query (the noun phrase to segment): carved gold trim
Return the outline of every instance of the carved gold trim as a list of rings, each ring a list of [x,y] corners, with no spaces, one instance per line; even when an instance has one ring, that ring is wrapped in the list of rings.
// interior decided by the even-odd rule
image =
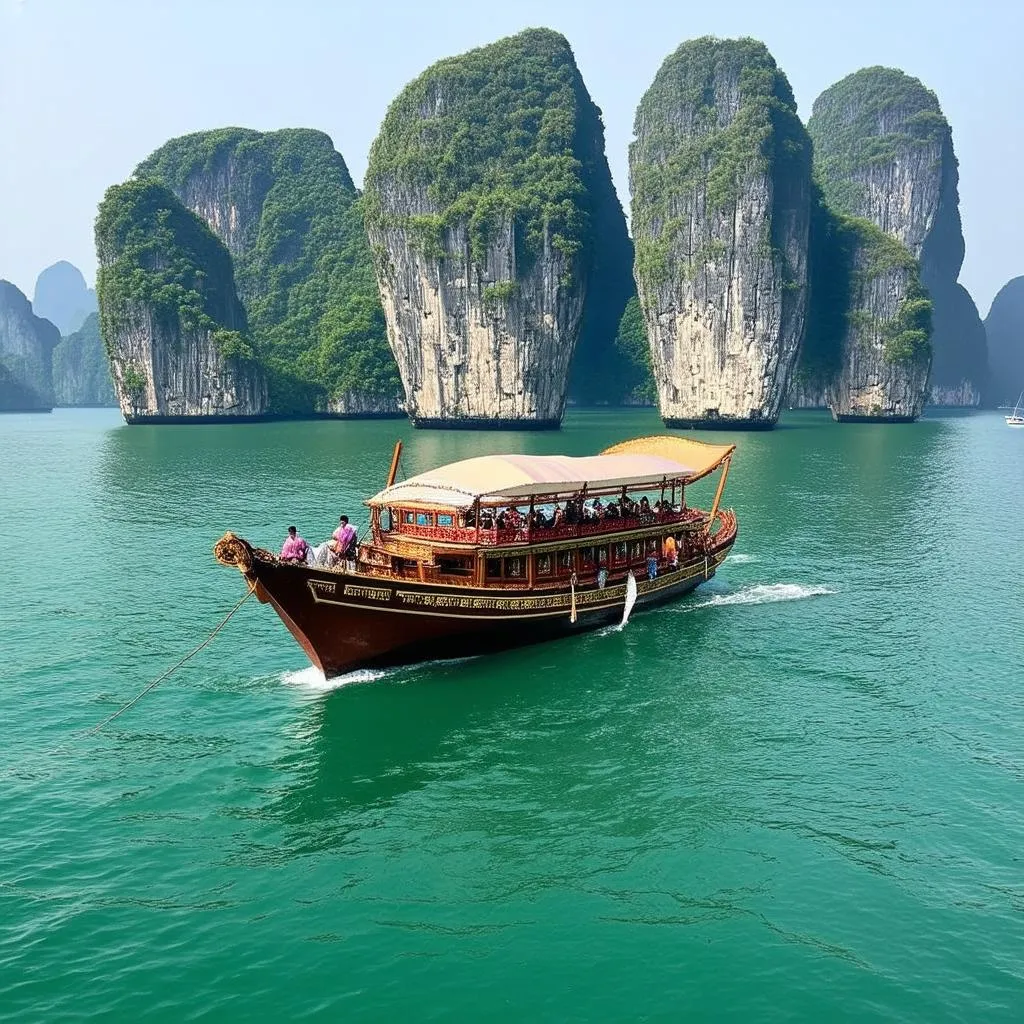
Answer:
[[[563,613],[570,604],[570,594],[499,596],[444,594],[407,590],[395,590],[395,598],[407,606],[390,604],[377,610],[388,613],[424,615],[446,618],[498,621],[509,619],[550,618]],[[645,596],[686,583],[698,577],[710,578],[727,555],[727,551],[709,557],[706,570],[703,562],[683,570],[658,576],[654,580],[637,579],[638,596]],[[600,590],[577,591],[576,604],[586,611],[601,611],[621,605],[625,595],[626,584],[622,583]],[[364,609],[368,605],[322,596],[311,586],[314,602]],[[508,615],[446,614],[442,609],[471,609],[518,612]],[[345,586],[346,595],[354,588]],[[355,588],[376,590],[385,588]]]

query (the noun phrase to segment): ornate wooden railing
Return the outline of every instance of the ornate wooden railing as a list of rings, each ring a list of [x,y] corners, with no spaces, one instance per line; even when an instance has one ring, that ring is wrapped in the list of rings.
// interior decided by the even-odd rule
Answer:
[[[578,522],[534,528],[524,524],[515,527],[431,526],[403,523],[398,529],[384,533],[388,537],[412,537],[443,542],[463,544],[481,544],[489,547],[518,546],[545,543],[554,541],[613,535],[624,531],[659,525],[679,525],[691,527],[705,521],[707,513],[699,510],[686,509],[675,513],[652,512],[640,515]]]

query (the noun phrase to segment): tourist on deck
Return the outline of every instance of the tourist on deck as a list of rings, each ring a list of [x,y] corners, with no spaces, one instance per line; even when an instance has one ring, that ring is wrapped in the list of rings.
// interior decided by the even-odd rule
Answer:
[[[354,572],[357,555],[357,529],[351,525],[347,516],[343,515],[339,519],[339,527],[334,531],[333,539],[336,543],[335,552],[338,558],[344,562],[346,570]]]
[[[297,529],[294,525],[288,527],[288,534],[282,546],[280,557],[282,561],[297,563],[306,561],[309,550],[309,546],[305,540],[297,534]]]
[[[678,551],[675,539],[671,534],[665,538],[663,547],[665,559],[674,570],[678,565]]]

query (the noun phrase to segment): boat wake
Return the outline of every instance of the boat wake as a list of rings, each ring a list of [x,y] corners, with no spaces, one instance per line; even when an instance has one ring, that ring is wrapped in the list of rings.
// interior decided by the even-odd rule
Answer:
[[[400,679],[423,670],[434,670],[456,666],[475,660],[477,656],[467,656],[458,658],[439,659],[375,669],[360,669],[327,679],[320,670],[312,666],[297,670],[286,671],[280,674],[279,678],[282,683],[313,694],[330,692],[347,686],[375,682],[385,679]]]
[[[761,560],[756,556],[744,553],[730,554],[727,559],[728,565],[739,565],[756,563]]]
[[[823,586],[810,586],[786,583],[752,585],[731,593],[717,594],[687,606],[684,611],[693,611],[700,608],[736,605],[755,605],[797,600],[831,595],[837,593],[833,589]]]
[[[286,671],[279,677],[284,684],[313,693],[326,693],[345,686],[376,681],[388,674],[386,670],[362,669],[327,679],[322,672],[313,666],[308,666],[300,670]]]

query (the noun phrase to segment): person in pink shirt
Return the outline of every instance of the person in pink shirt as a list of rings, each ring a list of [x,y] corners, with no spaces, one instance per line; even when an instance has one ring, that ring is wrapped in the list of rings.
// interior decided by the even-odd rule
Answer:
[[[338,557],[346,561],[346,567],[353,571],[355,559],[357,532],[356,528],[350,524],[347,516],[341,515],[339,521],[339,527],[334,531],[333,538],[336,543],[335,551]]]
[[[299,562],[305,562],[309,549],[307,542],[297,534],[296,526],[289,526],[287,536],[282,546],[280,557],[282,561]]]

